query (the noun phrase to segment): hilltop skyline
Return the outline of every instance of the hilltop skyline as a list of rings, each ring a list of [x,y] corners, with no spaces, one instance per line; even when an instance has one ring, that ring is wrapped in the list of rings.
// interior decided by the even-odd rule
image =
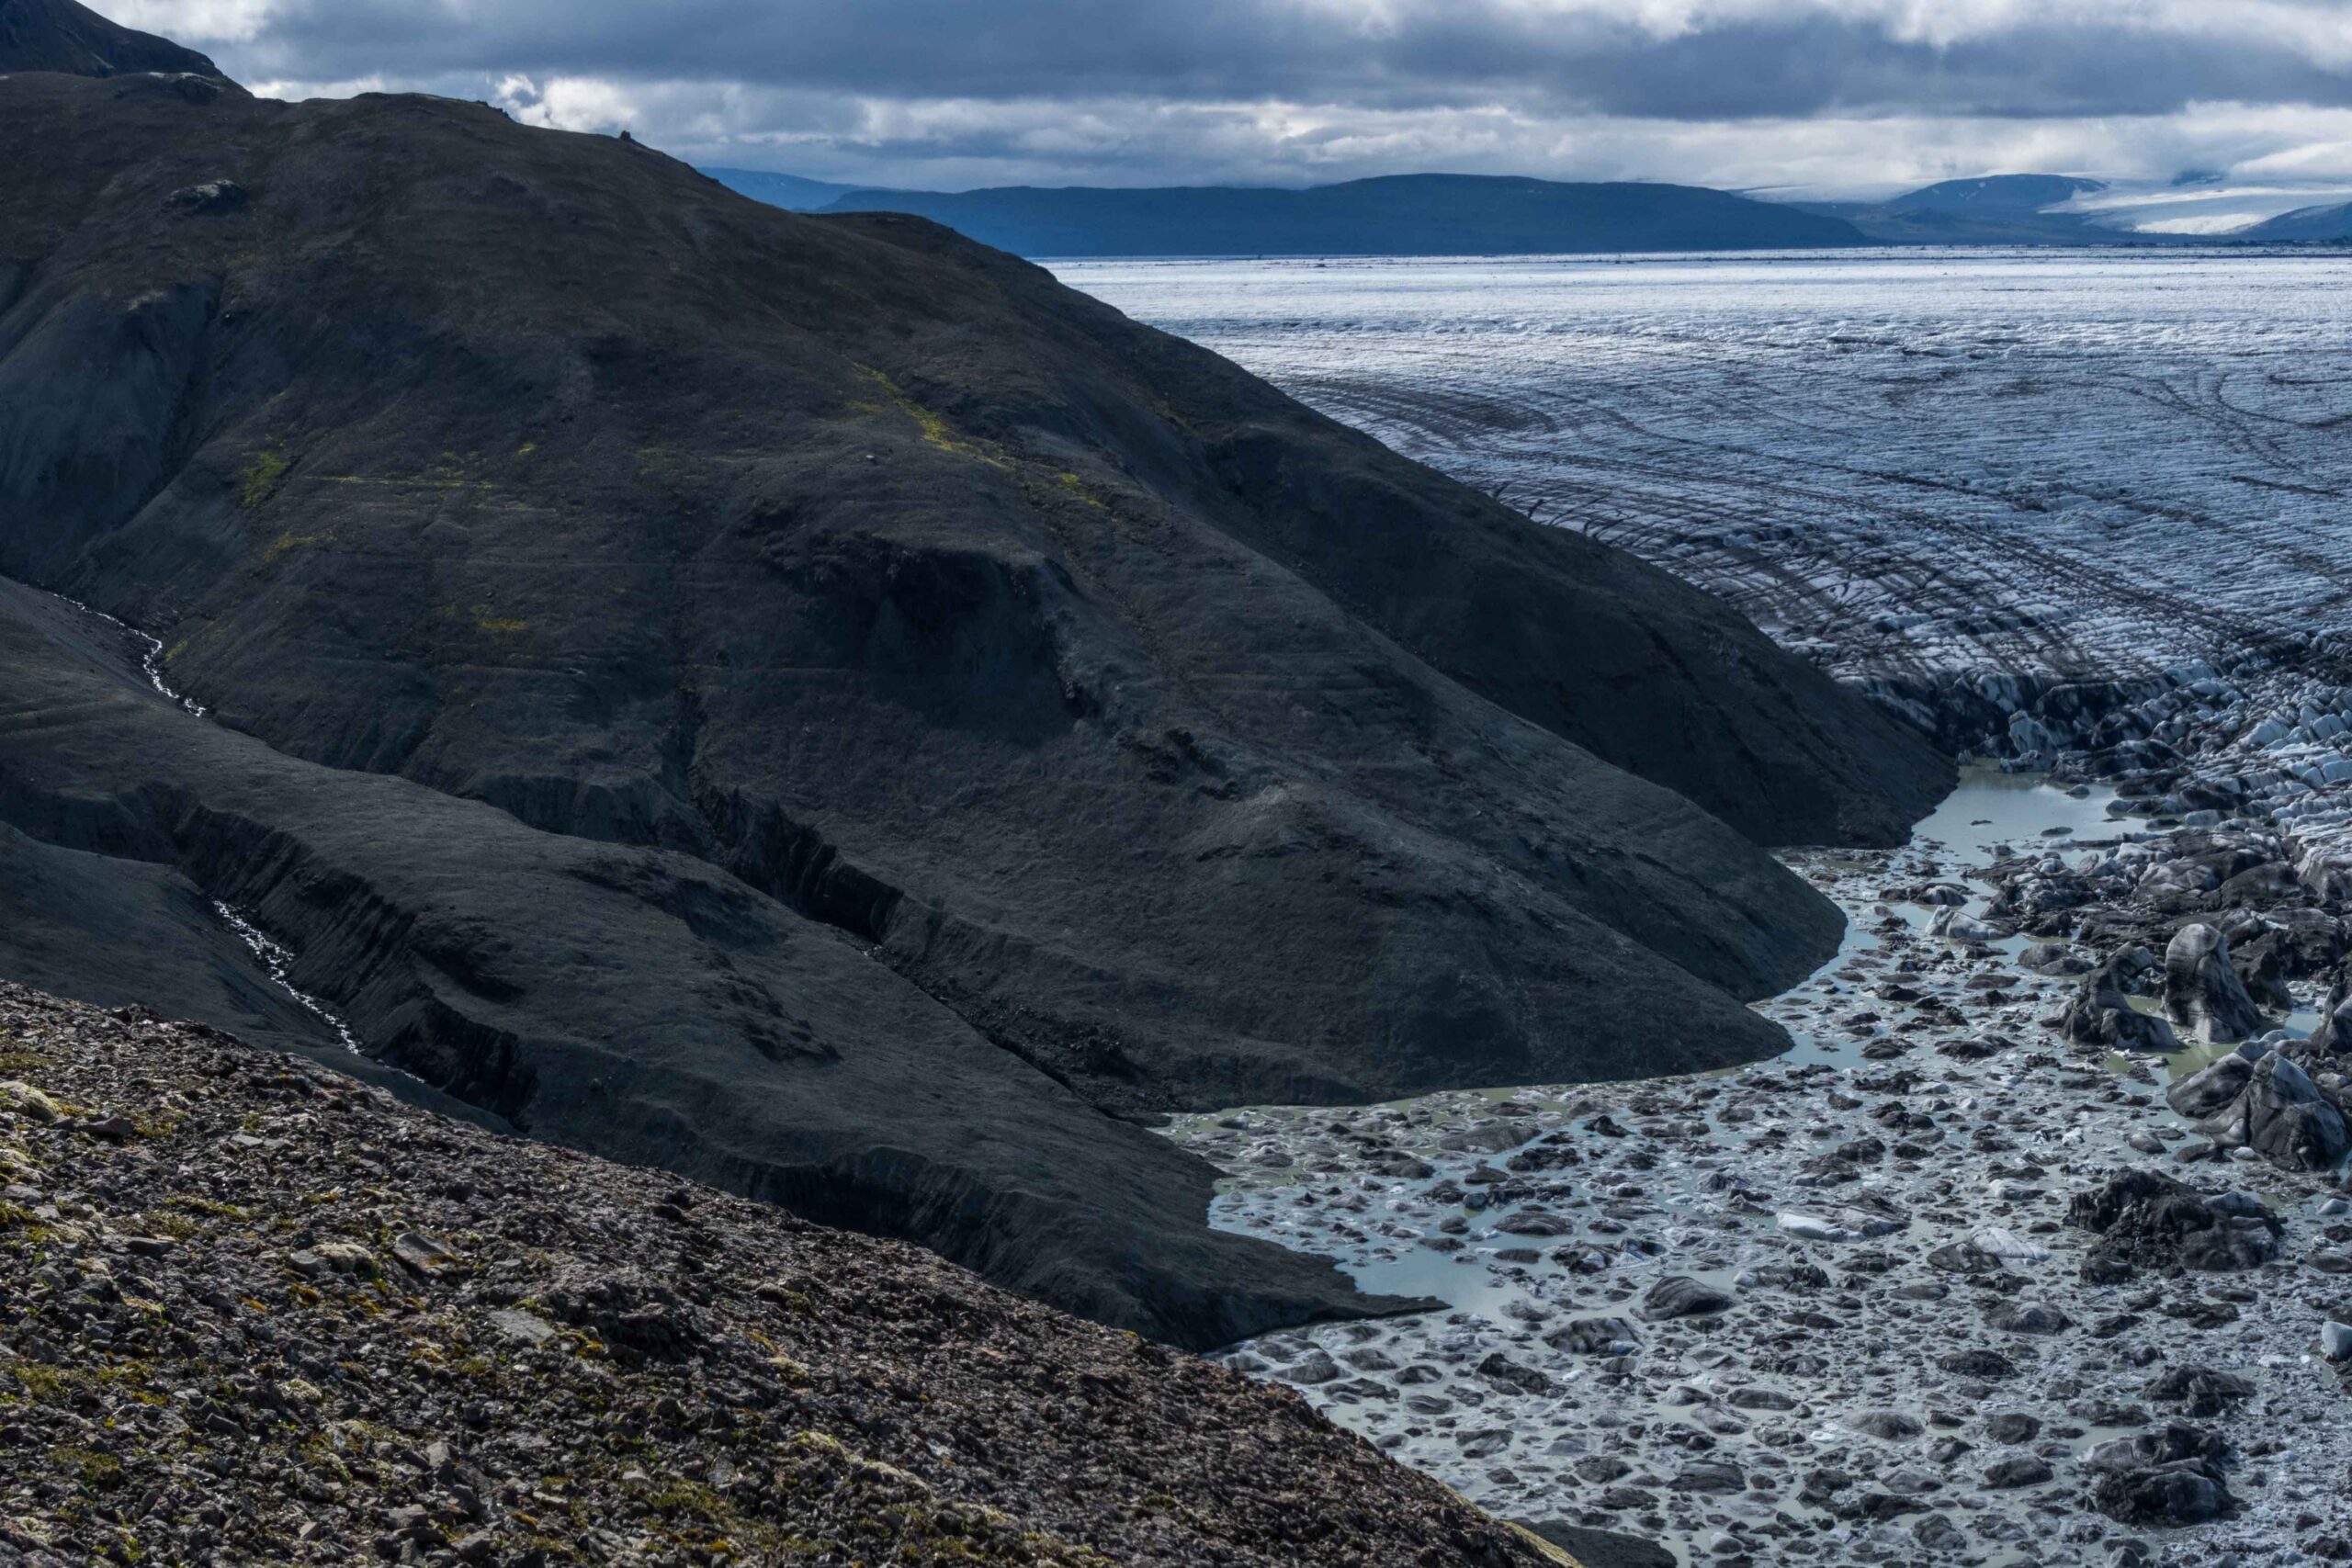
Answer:
[[[900,0],[846,7],[783,0],[699,0],[653,10],[594,0],[558,12],[507,0],[114,0],[115,19],[187,40],[266,95],[291,98],[412,88],[495,103],[528,124],[633,134],[692,161],[775,170],[844,184],[953,190],[995,185],[1309,184],[1404,172],[1511,173],[1556,179],[1652,179],[1811,197],[1873,197],[1949,177],[2036,170],[2159,183],[2193,170],[2252,187],[2352,185],[2352,14],[2318,0],[1220,0],[1180,16],[1085,0],[1035,0],[982,7]]]

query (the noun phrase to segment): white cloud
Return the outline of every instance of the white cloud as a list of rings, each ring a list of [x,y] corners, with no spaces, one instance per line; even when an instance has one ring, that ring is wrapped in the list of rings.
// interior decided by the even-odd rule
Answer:
[[[261,34],[277,7],[277,0],[99,0],[107,16],[126,27],[162,35],[199,49],[209,44],[249,42]]]
[[[635,89],[617,81],[559,75],[540,83],[520,73],[501,78],[490,101],[523,123],[548,129],[587,132],[610,132],[636,128],[641,118]]]
[[[1405,111],[1287,103],[1165,103],[1124,99],[886,99],[676,83],[628,85],[574,81],[487,94],[532,123],[598,130],[628,126],[641,138],[697,163],[782,167],[817,178],[947,189],[973,184],[1138,184],[1168,179],[1303,184],[1398,172],[1521,173],[1558,178],[1651,179],[1816,195],[1878,194],[1983,172],[2051,171],[2159,184],[2191,167],[2253,180],[2300,182],[2352,178],[2352,111],[2203,104],[2174,116],[2042,118],[1884,115],[1695,120],[1528,114],[1501,107]]]
[[[634,134],[684,156],[876,184],[1304,182],[1426,168],[1871,192],[1954,175],[2029,169],[2157,179],[2191,166],[2290,182],[2339,178],[2352,161],[2352,0],[1193,0],[1181,8],[1108,0],[101,0],[119,18],[206,48],[239,78],[294,94],[407,86],[494,101],[532,124]]]

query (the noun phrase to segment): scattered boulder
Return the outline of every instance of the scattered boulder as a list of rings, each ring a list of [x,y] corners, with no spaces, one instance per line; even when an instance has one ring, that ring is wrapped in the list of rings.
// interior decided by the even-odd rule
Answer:
[[[489,1315],[490,1323],[503,1336],[520,1344],[536,1346],[554,1339],[559,1332],[553,1325],[529,1312],[514,1308],[494,1309]]]
[[[2181,928],[2167,946],[2165,962],[2164,1002],[2170,1021],[2188,1029],[2195,1040],[2210,1043],[2242,1040],[2260,1031],[2262,1017],[2231,962],[2228,942],[2220,929],[2199,921]]]
[[[1998,1380],[2015,1376],[2017,1368],[2009,1359],[1996,1351],[1977,1348],[1948,1353],[1938,1359],[1939,1368],[1957,1375],[1984,1380]]]
[[[2273,934],[2258,920],[2246,920],[2223,931],[2229,942],[2232,969],[2258,1011],[2268,1016],[2283,1016],[2294,1010],[2295,1003],[2289,983],[2294,971],[2289,950],[2272,938]]]
[[[2256,1060],[2206,1082],[2209,1075],[2222,1075],[2231,1057],[2176,1086],[2166,1098],[2187,1115],[2186,1104],[2211,1104],[2222,1089],[2233,1082],[2241,1084],[2236,1093],[2197,1122],[2198,1130],[2223,1148],[2248,1147],[2284,1169],[2330,1171],[2352,1150],[2352,1133],[2338,1104],[2285,1052],[2272,1049]]]
[[[1779,1211],[1774,1217],[1779,1228],[1798,1239],[1824,1242],[1843,1242],[1891,1235],[1909,1227],[1911,1216],[1886,1198],[1875,1193],[1860,1193],[1833,1202],[1810,1204],[1804,1208]]]
[[[393,1257],[404,1266],[420,1275],[433,1276],[458,1266],[461,1263],[458,1254],[447,1245],[435,1238],[413,1233],[403,1233],[395,1238],[390,1247]]]
[[[2054,1307],[2039,1304],[2013,1303],[1998,1304],[1985,1314],[1988,1325],[2001,1332],[2034,1335],[2052,1335],[2063,1332],[2074,1325],[2064,1313]]]
[[[232,180],[220,179],[177,188],[166,198],[172,207],[182,211],[196,214],[220,214],[238,210],[248,205],[249,196],[244,187]]]
[[[2102,1472],[2093,1488],[2093,1504],[2102,1515],[2133,1527],[2182,1527],[2207,1522],[2227,1516],[2234,1507],[2218,1457],[2197,1456],[2128,1466],[2098,1466]]]
[[[2335,1055],[2352,1053],[2352,963],[2345,963],[2336,968],[2331,980],[2330,987],[2320,1012],[2320,1021],[2308,1038],[2307,1044],[2312,1050]]]
[[[1637,1345],[1639,1335],[1633,1322],[1621,1316],[1578,1318],[1545,1336],[1545,1342],[1555,1348],[1579,1354],[1627,1354]]]
[[[2119,1172],[2096,1190],[2076,1195],[2068,1207],[2067,1224],[2101,1235],[2082,1266],[2082,1278],[2093,1282],[2118,1283],[2144,1269],[2169,1275],[2188,1271],[2227,1271],[2253,1268],[2280,1257],[2284,1227],[2258,1201],[2248,1206],[2235,1193],[2210,1200],[2179,1180],[2152,1169],[2139,1168]]]
[[[2132,1003],[2132,992],[2156,963],[2144,947],[2125,947],[2086,976],[2077,993],[2061,1016],[2061,1030],[2069,1040],[2110,1050],[2158,1054],[2177,1051],[2178,1040],[2165,1019],[2138,1010]]]
[[[1497,1223],[1496,1229],[1506,1234],[1523,1236],[1550,1237],[1573,1234],[1575,1226],[1572,1222],[1557,1214],[1541,1209],[1523,1209]]]
[[[2025,1454],[2010,1456],[1996,1461],[1985,1470],[1983,1483],[1986,1490],[2005,1490],[2042,1483],[2052,1479],[2054,1472],[2047,1462],[2036,1456]]]
[[[1647,1321],[1658,1322],[1683,1317],[1719,1314],[1735,1304],[1735,1297],[1728,1292],[1685,1275],[1675,1275],[1659,1280],[1645,1293],[1639,1314]]]
[[[2012,928],[1982,919],[1965,913],[1958,908],[1947,906],[1939,908],[1928,924],[1928,934],[1959,942],[1989,942],[1999,941],[2014,934]]]
[[[2044,975],[2060,977],[2070,977],[2086,974],[2098,967],[2093,960],[2062,942],[2037,942],[2028,945],[2016,960],[2021,966]]]
[[[1676,1568],[1678,1559],[1663,1546],[1630,1535],[1560,1522],[1532,1522],[1524,1527],[1539,1538],[1568,1552],[1582,1568]]]
[[[1688,1493],[1729,1493],[1742,1491],[1747,1483],[1744,1472],[1734,1464],[1714,1461],[1702,1461],[1687,1466],[1668,1483],[1674,1491]]]
[[[2041,1434],[2042,1423],[2038,1419],[2020,1411],[1998,1412],[1985,1418],[1986,1434],[1996,1442],[2014,1446],[2031,1441]]]
[[[2020,1236],[2006,1226],[1987,1226],[1972,1234],[1964,1248],[1984,1258],[2004,1262],[2011,1261],[2034,1262],[2048,1258],[2051,1253],[2047,1247]]]
[[[2228,1443],[2218,1432],[2176,1421],[2127,1438],[2115,1438],[2097,1445],[2085,1458],[2086,1466],[2103,1472],[2120,1473],[2185,1460],[2220,1461],[2227,1457]]]
[[[1490,1353],[1478,1363],[1476,1370],[1479,1375],[1531,1395],[1547,1396],[1559,1391],[1554,1381],[1539,1370],[1514,1361],[1499,1351]]]
[[[2143,1391],[2149,1399],[2159,1404],[2184,1404],[2190,1415],[2203,1418],[2218,1415],[2231,1405],[2251,1397],[2255,1390],[2251,1382],[2241,1376],[2191,1363],[2172,1369],[2151,1381]]]
[[[2233,1054],[2186,1077],[2177,1080],[2166,1089],[2166,1103],[2177,1113],[2192,1122],[2202,1120],[2237,1099],[2252,1077],[2256,1059],[2244,1054]]]
[[[0,1083],[0,1106],[28,1121],[44,1125],[54,1123],[62,1118],[63,1111],[51,1096],[42,1089],[20,1081],[11,1080]]]

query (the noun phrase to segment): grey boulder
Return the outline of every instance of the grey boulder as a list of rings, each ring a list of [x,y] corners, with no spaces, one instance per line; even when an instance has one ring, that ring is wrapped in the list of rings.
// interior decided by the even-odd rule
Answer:
[[[2242,1040],[2260,1031],[2263,1018],[2231,962],[2227,940],[2217,927],[2200,922],[2184,926],[2173,938],[2165,953],[2164,997],[2166,1012],[2172,1022],[2188,1030],[2195,1039],[2208,1043]]]
[[[2136,1010],[2132,1003],[2132,988],[2155,962],[2146,949],[2134,946],[2119,952],[2086,976],[2062,1016],[2061,1028],[2067,1039],[2116,1051],[2163,1054],[2177,1050],[2178,1041],[2165,1019]]]
[[[1679,1275],[1661,1280],[1645,1293],[1639,1315],[1649,1321],[1657,1322],[1682,1317],[1717,1314],[1731,1308],[1735,1298],[1727,1291],[1704,1283],[1690,1276]]]
[[[2281,1255],[2282,1226],[2258,1200],[2239,1192],[2207,1199],[2187,1185],[2156,1170],[2120,1171],[2095,1190],[2077,1195],[2069,1205],[2068,1224],[2101,1235],[2082,1264],[2083,1278],[2093,1282],[2117,1283],[2145,1269],[2161,1273],[2240,1270],[2275,1260]]]
[[[2181,1527],[2207,1522],[2222,1517],[2233,1509],[2233,1502],[2217,1463],[2211,1461],[2183,1460],[2169,1463],[2101,1476],[2093,1490],[2093,1506],[2109,1517],[2132,1526]]]
[[[2274,1050],[2256,1061],[2232,1067],[2243,1059],[2233,1057],[2176,1086],[2166,1096],[2177,1110],[2190,1115],[2188,1105],[2206,1106],[2215,1100],[2222,1086],[2243,1079],[2235,1094],[2203,1114],[2196,1127],[2222,1147],[2248,1147],[2281,1168],[2319,1172],[2333,1169],[2352,1148],[2352,1137],[2338,1104],[2290,1056]],[[2219,1073],[2211,1085],[2200,1082]]]

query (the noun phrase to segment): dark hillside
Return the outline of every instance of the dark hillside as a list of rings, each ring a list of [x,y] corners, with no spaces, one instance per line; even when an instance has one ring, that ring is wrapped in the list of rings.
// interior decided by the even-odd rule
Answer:
[[[162,639],[161,674],[210,711],[199,719],[151,689],[129,640],[30,592],[0,596],[0,818],[39,849],[0,860],[0,953],[74,995],[122,986],[102,946],[70,974],[74,932],[151,931],[155,1004],[241,1026],[265,1006],[201,921],[224,899],[294,952],[291,980],[345,1017],[367,1052],[514,1124],[920,1240],[1050,1300],[1192,1342],[1343,1303],[1336,1275],[1202,1230],[1207,1173],[1108,1113],[1272,1100],[1365,1100],[1442,1085],[1639,1075],[1756,1058],[1784,1038],[1739,1004],[1803,975],[1835,947],[1836,912],[1750,840],[1892,838],[1943,790],[1950,769],[1923,741],[1690,588],[1569,532],[1541,528],[1022,264],[915,219],[805,219],[752,203],[639,144],[524,129],[484,107],[406,96],[297,105],[182,92],[180,78],[21,74],[0,89],[0,573],[113,613]],[[59,912],[32,897],[76,856],[96,856],[85,897]]]
[[[226,81],[209,58],[161,38],[119,26],[72,0],[0,0],[0,74],[23,72],[58,73],[96,77],[144,73],[189,73]]]

